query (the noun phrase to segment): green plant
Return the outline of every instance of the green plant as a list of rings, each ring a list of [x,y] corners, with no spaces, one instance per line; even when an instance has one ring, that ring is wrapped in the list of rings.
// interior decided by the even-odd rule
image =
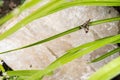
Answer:
[[[75,59],[91,52],[99,48],[108,44],[115,44],[120,42],[120,34],[116,35],[104,38],[91,42],[84,44],[67,51],[65,54],[56,60],[44,69],[42,70],[25,70],[7,71],[7,73],[12,79],[12,76],[18,76],[17,79],[18,80],[38,80],[42,79],[43,76],[49,75],[57,68],[58,68],[63,65]],[[36,19],[46,16],[53,13],[64,9],[70,7],[78,5],[96,6],[120,6],[120,1],[118,0],[71,0],[73,1],[65,0],[50,0],[50,2],[49,2],[38,9],[34,12],[29,15],[19,22],[17,23],[11,28],[2,34],[0,36],[0,40],[2,40],[13,34],[15,32],[21,28],[25,25]],[[119,57],[117,58],[106,65],[97,72],[91,76],[88,80],[100,80],[102,76],[103,79],[101,80],[108,80],[115,76],[116,75],[120,73],[120,70],[119,65],[120,67],[119,60],[120,59]],[[4,24],[7,21],[11,18],[15,16],[20,14],[20,13],[26,9],[31,7],[32,6],[36,5],[37,3],[41,1],[42,0],[32,0],[30,1],[25,3],[21,6],[19,7],[14,11],[7,15],[1,19],[0,20],[0,25]],[[76,31],[80,29],[78,25],[77,27],[71,29],[53,36],[50,37],[46,39],[42,40],[39,41],[22,47],[15,49],[3,52],[1,52],[1,54],[5,53],[22,49],[38,45],[57,38]],[[110,18],[102,20],[94,21],[95,22],[90,22],[90,26],[96,25],[109,22],[116,21],[120,20],[120,17],[113,17],[115,18]],[[107,56],[103,56],[98,60],[94,60],[91,62],[98,61],[105,58]],[[112,54],[119,51],[119,50],[116,50],[116,49],[109,53],[109,54],[111,53]],[[110,73],[111,71],[111,74],[106,75],[104,74]],[[18,10],[18,11],[16,14],[15,11]],[[107,69],[107,71],[105,72],[103,71]],[[107,68],[110,66],[111,66],[109,69]],[[111,65],[114,64],[114,66]],[[3,71],[2,67],[1,68]],[[22,27],[21,25],[22,23]]]

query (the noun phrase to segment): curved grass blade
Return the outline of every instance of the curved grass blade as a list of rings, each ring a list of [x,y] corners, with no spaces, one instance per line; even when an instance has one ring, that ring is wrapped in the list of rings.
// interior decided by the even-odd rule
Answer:
[[[58,6],[63,3],[63,0],[52,0],[52,1],[45,5],[40,8],[25,18],[16,24],[11,28],[0,35],[0,40],[2,40],[10,35],[14,33],[25,25],[32,21],[36,19],[44,16],[47,15],[48,12],[52,10]]]
[[[86,45],[91,43],[83,44],[82,46],[78,46],[78,47],[73,49],[74,51],[73,52],[69,51],[61,57],[57,59],[57,60],[52,63],[47,67],[42,71],[44,72],[39,72],[33,75],[27,79],[23,79],[26,80],[40,79],[41,78],[46,74],[50,72],[55,70],[57,68],[75,59],[81,57],[86,54],[91,52],[101,47],[113,42],[120,39],[120,35],[115,35],[117,36],[109,37],[105,38],[94,41],[92,45]],[[80,49],[79,51],[77,50]]]
[[[40,18],[49,14],[49,12],[50,12],[57,8],[58,7],[62,6],[63,4],[69,2],[67,3],[72,2],[79,2],[77,1],[73,1],[59,0],[52,0],[47,4],[46,4],[43,6],[39,8],[39,9],[32,13],[28,16],[16,24],[11,28],[2,34],[0,36],[0,40],[2,40],[7,37],[11,35],[18,30],[30,22],[36,19]],[[118,0],[117,2],[119,2]],[[88,3],[90,3],[89,1]],[[92,1],[91,2],[92,4]]]
[[[100,61],[116,53],[120,51],[120,48],[117,48],[113,50],[107,53],[106,53],[99,57],[91,61],[90,63],[92,63]]]
[[[110,62],[101,68],[96,72],[92,75],[90,77],[88,80],[110,80],[117,75],[120,74],[120,57],[119,57],[115,59]]]
[[[83,5],[92,5],[96,6],[94,5],[99,6],[118,6],[119,5],[119,1],[115,0],[117,1],[114,0],[114,1],[113,0],[110,1],[111,0],[108,1],[109,0],[103,1],[99,1],[99,2],[95,0],[90,0],[92,1],[88,0],[83,0],[85,1],[77,0],[73,0],[75,1],[65,3],[61,5],[59,5],[61,6],[56,9],[57,10],[53,10],[53,11],[48,14],[50,14],[57,11],[67,8],[72,6]],[[26,9],[27,9],[33,6],[42,1],[43,0],[32,0],[28,1],[24,1],[26,2],[24,4],[13,11],[11,12],[3,18],[0,19],[0,25],[1,25],[10,19],[14,16],[16,16],[20,14],[20,13]],[[112,1],[114,2],[112,3],[111,5],[111,1]]]
[[[50,12],[48,13],[51,14],[58,11],[71,7],[76,6],[84,6],[82,5],[91,6],[120,6],[120,1],[116,0],[117,1],[113,0],[109,1],[111,0],[105,0],[107,1],[103,0],[105,1],[99,0],[96,1],[96,0],[89,1],[91,0],[85,0],[83,1],[78,0],[74,1],[65,3],[62,5],[58,7]]]
[[[73,28],[63,32],[50,37],[39,41],[34,43],[32,43],[28,45],[26,45],[22,47],[10,50],[3,52],[0,53],[1,54],[14,51],[26,48],[38,45],[52,40],[63,36],[71,33],[76,31],[80,30],[80,26]],[[120,17],[113,17],[115,18],[111,18],[99,20],[91,22],[90,21],[90,26],[96,25],[104,23],[109,22],[120,20]]]

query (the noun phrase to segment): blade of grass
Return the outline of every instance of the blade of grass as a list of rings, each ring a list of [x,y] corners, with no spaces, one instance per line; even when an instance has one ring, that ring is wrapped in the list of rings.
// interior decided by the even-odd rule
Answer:
[[[73,55],[75,53],[89,46],[91,46],[96,42],[93,41],[91,42],[89,42],[85,44],[71,49],[67,51],[67,52],[64,56],[64,57],[61,57],[64,58],[65,57],[66,59],[67,55],[68,57]],[[106,38],[113,37],[111,36],[107,37],[104,38]],[[100,38],[98,41],[101,40]],[[102,39],[104,39],[103,37]],[[97,43],[97,40],[96,41]],[[60,58],[60,59],[61,59],[61,58]]]
[[[68,53],[67,53],[61,57],[57,59],[57,60],[52,63],[47,67],[42,71],[44,72],[39,72],[33,75],[27,79],[23,79],[26,80],[34,80],[32,79],[36,80],[34,79],[39,79],[45,75],[46,74],[50,72],[55,70],[57,68],[75,59],[79,57],[83,57],[82,56],[95,50],[112,42],[117,40],[120,39],[120,35],[116,35],[116,36],[104,38],[99,40],[93,41],[95,42],[91,45],[89,45],[85,46],[82,50],[81,48],[82,47],[80,46],[76,48],[80,48],[80,50],[74,53],[74,50],[73,53],[69,53],[71,52],[69,50]],[[83,47],[85,45],[87,45],[85,44],[81,46]],[[68,55],[70,56],[65,56]],[[86,43],[88,44],[90,43]]]
[[[29,76],[28,77],[38,72],[42,72],[44,70],[17,70],[13,71],[7,71],[7,75],[10,76],[17,76],[21,77],[22,76],[27,76],[25,77]],[[46,76],[53,75],[53,72],[51,72],[45,75],[48,75]]]
[[[58,6],[63,3],[63,0],[52,0],[52,1],[45,5],[40,8],[36,11],[31,14],[16,24],[11,28],[3,33],[3,34],[0,35],[0,40],[2,40],[15,32],[21,28],[25,25],[34,20],[41,17],[45,16],[48,12],[52,10]]]
[[[16,24],[11,28],[2,34],[0,36],[0,40],[2,40],[7,37],[11,35],[18,30],[30,22],[34,20],[42,17],[48,15],[48,13],[52,11],[58,7],[62,6],[63,4],[69,2],[67,3],[72,2],[79,2],[75,0],[76,1],[72,1],[60,0],[51,0],[49,3],[43,6],[34,12],[32,13],[28,16]],[[93,3],[91,2],[93,1],[89,2],[89,3]],[[113,0],[109,1],[111,2]],[[117,2],[119,2],[118,0]]]
[[[94,1],[87,0],[89,1],[85,0],[83,1],[76,1],[65,3],[64,4],[60,6],[48,13],[49,14],[51,14],[58,11],[71,7],[76,6],[120,6],[120,1],[116,0],[118,1],[107,1],[109,0],[104,1],[100,0],[102,1],[98,1],[92,0]]]
[[[88,46],[88,45],[92,45],[93,43],[94,42],[89,42],[91,43],[88,43],[84,45],[83,45],[80,47],[79,48],[78,50],[77,48],[73,48],[75,49],[71,51],[70,49],[64,56],[63,56],[57,59],[57,61],[55,61],[51,64],[53,64],[52,67],[54,65],[61,66],[58,61],[62,59],[67,58],[76,52],[80,50],[79,49],[80,49],[81,49]],[[41,76],[41,78],[47,74],[46,71],[46,69],[44,70],[41,72],[42,71],[38,72],[45,75]],[[52,71],[51,69],[48,73]],[[54,69],[55,69],[55,68],[54,67]],[[27,80],[27,79],[26,78],[26,80]],[[41,79],[40,78],[40,80],[41,80]]]
[[[115,59],[110,62],[101,68],[96,72],[92,75],[90,76],[88,80],[110,80],[117,75],[120,74],[120,57],[119,57]]]
[[[76,27],[63,32],[50,37],[39,41],[34,43],[32,43],[28,45],[26,45],[22,47],[10,50],[3,52],[0,53],[1,54],[14,51],[26,48],[38,45],[52,40],[63,36],[71,33],[76,31],[80,30],[80,26],[78,26]],[[111,18],[99,20],[90,22],[90,26],[92,26],[104,23],[115,21],[120,20],[120,17],[113,17],[115,18]]]
[[[43,70],[18,70],[14,71],[7,71],[7,74],[10,76],[30,76],[37,72],[41,71]]]
[[[120,51],[120,48],[117,48],[109,52],[104,54],[97,58],[91,61],[90,63],[92,63],[100,61],[116,53]]]

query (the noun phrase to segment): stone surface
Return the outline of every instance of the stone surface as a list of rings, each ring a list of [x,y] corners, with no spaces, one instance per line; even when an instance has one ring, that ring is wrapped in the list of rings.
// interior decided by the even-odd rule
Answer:
[[[71,7],[73,8],[66,9],[53,14],[34,21],[30,23],[23,28],[18,31],[14,34],[2,41],[0,41],[0,52],[19,47],[30,43],[35,42],[48,37],[64,31],[84,23],[85,22],[89,19],[92,21],[100,19],[108,18],[117,16],[118,14],[119,13],[112,8],[110,7]],[[56,59],[56,58],[61,56],[68,50],[79,45],[104,37],[118,34],[119,29],[118,28],[118,22],[110,22],[112,23],[107,23],[95,26],[90,27],[90,31],[86,34],[84,30],[83,29],[70,34],[54,40],[40,45],[29,48],[0,55],[0,59],[1,58],[11,67],[16,70],[21,69],[42,69],[44,68]],[[89,54],[73,61],[65,65],[58,69],[54,72],[54,75],[45,77],[44,78],[43,80],[86,80],[86,78],[99,68],[115,57],[119,55],[117,54],[112,56],[108,58],[103,61],[93,64],[87,64],[89,60],[90,60],[113,49],[117,47],[116,45],[108,45],[95,51],[91,54]],[[7,29],[11,27],[17,22],[23,18],[28,15],[33,8],[24,12],[19,16],[12,19],[5,24],[4,24],[0,30],[0,33],[4,32]],[[34,7],[34,9],[36,8],[38,7]],[[33,65],[32,66],[32,67],[29,66]]]

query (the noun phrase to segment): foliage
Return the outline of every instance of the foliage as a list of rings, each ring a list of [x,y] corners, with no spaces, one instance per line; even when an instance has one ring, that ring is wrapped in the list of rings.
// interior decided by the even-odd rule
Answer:
[[[43,78],[44,76],[49,75],[56,69],[65,64],[77,58],[82,57],[82,56],[87,54],[99,48],[108,44],[115,44],[120,42],[120,34],[116,35],[104,38],[91,42],[84,44],[67,51],[65,54],[57,59],[52,63],[45,68],[46,69],[40,70],[23,70],[7,71],[8,76],[12,77],[14,76],[18,76],[17,80],[38,80]],[[6,38],[11,35],[17,31],[25,25],[31,22],[36,19],[41,18],[48,15],[64,9],[75,6],[87,5],[88,6],[120,6],[120,1],[118,0],[50,0],[50,1],[41,7],[37,9],[37,10],[33,12],[22,20],[14,25],[13,27],[6,31],[2,34],[0,36],[0,40],[2,40]],[[120,73],[120,70],[119,65],[120,67],[119,60],[120,59],[119,57],[117,58],[106,65],[99,70],[88,79],[91,80],[100,80],[102,76],[102,80],[108,80],[115,76],[116,75]],[[31,7],[36,5],[38,3],[42,1],[43,0],[31,0],[27,2],[27,0],[26,1],[22,6],[21,6],[17,8],[12,12],[7,15],[1,19],[0,20],[0,25],[4,24],[6,22],[13,17],[17,16],[18,15],[23,11]],[[22,49],[34,46],[40,44],[44,43],[57,38],[76,31],[80,29],[79,26],[76,27],[61,33],[55,35],[43,40],[37,41],[39,42],[32,43],[28,45],[26,45],[22,47],[7,51],[3,52],[1,52],[1,54],[5,53]],[[96,21],[90,22],[90,26],[96,25],[104,23],[109,22],[120,20],[120,17],[113,17],[115,18],[110,18]],[[111,55],[110,54],[114,52],[114,53],[118,51],[113,50],[113,52],[106,53],[109,54],[107,57]],[[103,56],[99,59],[104,59]],[[115,64],[114,65],[114,66],[111,65]],[[2,69],[2,66],[1,67]],[[108,74],[109,73],[111,74]]]

